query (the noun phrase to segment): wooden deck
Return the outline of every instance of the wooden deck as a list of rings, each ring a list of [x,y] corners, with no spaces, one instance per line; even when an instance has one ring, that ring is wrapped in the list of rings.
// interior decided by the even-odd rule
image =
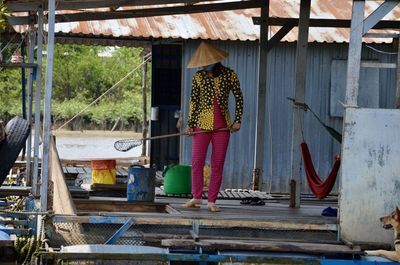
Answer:
[[[207,249],[231,250],[235,249],[259,251],[312,253],[328,253],[344,255],[360,254],[360,247],[349,247],[338,240],[337,231],[337,217],[325,217],[320,214],[328,205],[334,208],[335,204],[304,205],[297,209],[289,208],[287,201],[270,201],[266,200],[266,204],[261,206],[242,205],[239,200],[217,200],[218,204],[221,208],[221,212],[214,213],[208,212],[206,202],[198,209],[186,209],[183,205],[187,198],[156,197],[155,205],[166,205],[166,212],[150,212],[146,210],[140,210],[140,206],[132,206],[132,210],[139,209],[139,211],[132,212],[124,198],[91,197],[88,201],[98,202],[86,205],[85,211],[78,211],[76,216],[55,216],[56,220],[62,223],[69,222],[75,224],[82,223],[103,224],[113,219],[114,223],[123,224],[132,219],[134,225],[132,227],[133,231],[140,231],[143,240],[149,244],[173,248],[190,248],[198,246]],[[115,211],[104,211],[93,208],[89,210],[88,205],[94,206],[104,204],[116,207]],[[199,227],[199,232],[194,234],[195,225]],[[142,203],[143,207],[149,203]]]
[[[71,228],[78,227],[84,238],[90,238],[90,232],[97,236],[101,233],[105,234],[105,229],[102,225],[111,229],[111,225],[132,223],[132,231],[134,235],[140,234],[142,239],[153,244],[179,248],[190,240],[192,246],[199,244],[211,244],[218,241],[218,249],[231,249],[237,242],[236,247],[241,250],[250,249],[246,247],[251,245],[253,249],[264,251],[275,251],[273,242],[292,242],[283,244],[279,251],[303,246],[300,252],[304,252],[309,246],[303,243],[314,244],[313,248],[317,253],[322,252],[325,248],[315,246],[323,244],[334,246],[331,252],[352,253],[359,253],[359,248],[352,250],[339,241],[337,236],[338,224],[336,217],[325,217],[321,215],[323,209],[329,206],[337,208],[337,197],[333,196],[324,201],[320,201],[306,195],[301,208],[289,208],[289,197],[283,194],[273,195],[262,192],[255,192],[237,189],[229,189],[220,191],[217,202],[222,211],[214,213],[208,211],[206,199],[200,208],[183,208],[183,203],[189,199],[190,195],[175,196],[164,194],[163,189],[157,189],[156,196],[154,203],[126,202],[126,169],[117,168],[117,174],[120,180],[111,189],[121,197],[103,197],[109,187],[99,186],[99,193],[102,197],[89,193],[89,198],[73,198],[77,210],[76,215],[68,215],[58,214],[53,217],[53,223],[72,224]],[[79,174],[89,174],[90,168],[78,169],[74,167],[65,167],[58,170],[60,175],[65,175],[67,183]],[[241,200],[248,197],[256,197],[264,201],[266,205],[257,205],[241,204]],[[203,192],[203,198],[207,197],[207,192]]]

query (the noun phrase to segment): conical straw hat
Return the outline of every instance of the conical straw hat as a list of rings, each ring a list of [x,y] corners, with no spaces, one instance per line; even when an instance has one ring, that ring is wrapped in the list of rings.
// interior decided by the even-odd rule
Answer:
[[[198,47],[187,66],[187,68],[193,68],[200,67],[216,63],[221,61],[227,58],[229,54],[226,52],[218,49],[207,43],[203,41]]]

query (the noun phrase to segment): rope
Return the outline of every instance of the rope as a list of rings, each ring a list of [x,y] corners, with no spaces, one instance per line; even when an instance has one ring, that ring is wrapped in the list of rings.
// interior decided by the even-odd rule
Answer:
[[[145,63],[151,59],[151,56],[150,56],[139,65],[121,79],[110,88],[92,102],[80,111],[74,116],[73,117],[58,128],[55,130],[59,130],[66,126],[66,125],[72,121],[86,110],[96,103],[102,98],[115,88],[121,83],[125,80],[131,75]]]
[[[384,54],[392,55],[396,55],[399,53],[395,52],[388,52],[382,51],[373,47],[369,45],[365,45],[366,47],[376,52]]]
[[[13,36],[1,50],[0,53],[2,53],[9,45],[15,38],[18,34],[17,33],[13,35]]]

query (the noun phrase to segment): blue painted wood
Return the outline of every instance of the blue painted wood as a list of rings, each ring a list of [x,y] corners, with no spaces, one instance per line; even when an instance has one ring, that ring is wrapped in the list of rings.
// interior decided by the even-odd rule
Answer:
[[[120,227],[112,237],[105,242],[106,246],[108,244],[112,244],[116,242],[134,223],[134,222],[132,218],[131,217],[127,222]]]
[[[380,265],[378,264],[385,265],[393,265],[398,264],[396,265],[400,264],[383,258],[369,257],[367,259],[355,260],[345,260],[325,259],[321,259],[320,262],[321,265]]]
[[[0,241],[4,240],[2,241],[7,240],[5,241],[11,240],[11,239],[8,233],[1,231],[0,232]]]
[[[89,216],[87,222],[85,220],[85,223],[94,224],[123,224],[127,222],[130,218],[128,217],[123,217],[103,216],[105,217],[99,216]],[[52,219],[53,223],[64,222],[71,222],[71,220],[70,218],[66,216],[62,216],[56,215],[57,216],[53,216]]]

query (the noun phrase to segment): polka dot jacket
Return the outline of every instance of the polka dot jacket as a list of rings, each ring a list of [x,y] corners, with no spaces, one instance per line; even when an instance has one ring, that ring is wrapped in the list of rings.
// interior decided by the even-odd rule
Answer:
[[[234,123],[241,123],[243,112],[243,97],[237,74],[232,70],[226,67],[222,66],[221,74],[216,77],[214,77],[207,72],[203,70],[198,71],[193,77],[189,111],[188,127],[193,128],[200,128],[206,130],[214,130],[214,98],[215,96],[222,112],[225,117],[227,126],[231,126],[230,116],[228,108],[229,93],[232,91],[236,103]]]

